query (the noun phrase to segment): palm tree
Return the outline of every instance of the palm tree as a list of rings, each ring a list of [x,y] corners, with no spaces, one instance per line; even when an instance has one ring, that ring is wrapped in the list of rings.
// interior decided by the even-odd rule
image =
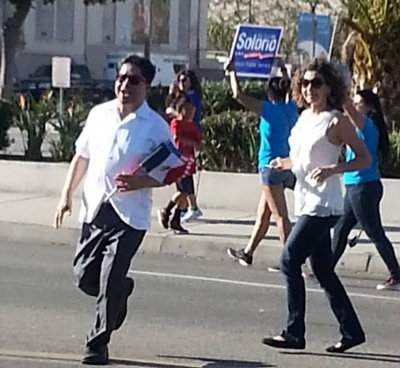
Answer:
[[[343,55],[352,70],[354,79],[358,88],[376,88],[382,99],[382,104],[390,127],[400,127],[400,107],[398,103],[400,99],[400,13],[400,0],[342,0],[348,15],[343,19],[352,31],[343,46]]]

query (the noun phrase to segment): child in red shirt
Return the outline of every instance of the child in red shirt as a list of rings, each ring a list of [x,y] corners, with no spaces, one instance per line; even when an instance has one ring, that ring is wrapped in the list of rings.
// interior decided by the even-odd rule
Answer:
[[[181,226],[181,215],[182,209],[186,207],[187,199],[188,195],[194,194],[194,185],[193,176],[196,172],[195,154],[194,149],[200,146],[202,135],[199,129],[193,121],[187,119],[192,105],[183,98],[177,102],[176,109],[178,116],[172,119],[170,123],[170,128],[178,149],[182,154],[183,159],[187,162],[185,174],[176,184],[177,191],[167,205],[167,206],[158,212],[159,223],[166,229],[170,228],[177,233],[184,234],[189,232]],[[171,220],[169,220],[172,209],[176,206],[175,210]]]

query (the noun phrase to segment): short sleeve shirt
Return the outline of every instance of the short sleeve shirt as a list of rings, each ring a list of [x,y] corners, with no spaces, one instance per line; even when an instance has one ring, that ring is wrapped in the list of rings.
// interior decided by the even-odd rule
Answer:
[[[287,103],[272,103],[268,101],[264,101],[260,118],[259,130],[260,134],[260,143],[258,155],[258,165],[259,169],[268,165],[271,160],[277,157],[288,157],[289,153],[289,147],[288,140],[291,130],[298,118],[298,113],[296,105],[291,100]]]
[[[145,101],[138,109],[121,120],[117,107],[117,99],[95,106],[90,112],[84,128],[76,142],[76,153],[88,160],[88,168],[84,185],[83,196],[80,217],[80,221],[90,223],[95,217],[100,206],[107,194],[111,192],[115,186],[114,176],[123,172],[128,173],[134,170],[144,158],[150,154],[160,143],[173,140],[168,125],[161,116],[152,110]],[[152,200],[150,187],[138,190],[121,193],[117,192],[110,199],[111,204],[123,222],[138,230],[147,230],[150,225]]]

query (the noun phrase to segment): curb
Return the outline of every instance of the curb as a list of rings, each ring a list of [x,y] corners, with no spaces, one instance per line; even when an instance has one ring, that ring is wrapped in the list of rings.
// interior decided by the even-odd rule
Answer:
[[[236,247],[244,247],[248,239],[240,239],[233,237],[216,238],[215,236],[177,235],[169,233],[161,234],[148,232],[139,251],[139,254],[166,255],[200,258],[211,261],[232,261],[226,254],[226,249],[231,246]],[[50,226],[31,224],[23,224],[12,222],[0,222],[0,241],[43,243],[60,246],[75,246],[79,233],[79,228],[65,228],[57,230]],[[338,271],[354,273],[386,274],[387,270],[380,257],[372,252],[371,244],[356,246],[361,250],[348,250],[337,267]],[[278,264],[282,248],[276,241],[275,245],[259,246],[255,258],[256,265],[266,266]]]

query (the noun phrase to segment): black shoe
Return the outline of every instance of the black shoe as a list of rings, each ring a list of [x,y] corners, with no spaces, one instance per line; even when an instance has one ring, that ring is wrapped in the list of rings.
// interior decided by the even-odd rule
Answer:
[[[169,225],[168,227],[169,222],[170,212],[164,209],[162,209],[157,212],[158,221],[161,226],[166,229],[168,229]]]
[[[128,301],[129,296],[131,295],[134,289],[134,280],[130,278],[127,278],[127,283],[128,283],[125,296],[125,300],[124,300],[119,313],[116,321],[115,330],[119,329],[121,326],[127,315]]]
[[[273,273],[277,273],[281,271],[281,270],[279,265],[273,265],[275,266],[270,266],[266,269],[270,272]]]
[[[287,349],[296,349],[301,350],[305,349],[306,344],[304,339],[300,339],[290,335],[285,332],[287,331],[283,331],[279,336],[263,338],[262,341],[263,344],[276,348]]]
[[[92,365],[107,365],[109,362],[108,348],[107,345],[101,345],[95,348],[91,347],[87,347],[81,362],[83,363],[81,364]]]
[[[189,231],[182,227],[181,224],[181,211],[178,207],[177,209],[175,209],[174,213],[169,225],[170,229],[174,231],[176,235],[177,234],[187,234],[190,232]]]
[[[354,347],[364,343],[366,341],[365,337],[361,337],[363,338],[353,339],[342,339],[341,341],[334,345],[330,346],[326,349],[327,352],[334,353],[342,353]]]
[[[184,228],[179,224],[170,223],[170,229],[174,231],[175,234],[188,234],[189,232],[188,230]]]
[[[228,248],[227,251],[228,255],[232,258],[236,260],[243,266],[248,266],[252,265],[253,259],[253,257],[252,256],[245,253],[244,250],[245,249],[236,250],[232,248]]]

